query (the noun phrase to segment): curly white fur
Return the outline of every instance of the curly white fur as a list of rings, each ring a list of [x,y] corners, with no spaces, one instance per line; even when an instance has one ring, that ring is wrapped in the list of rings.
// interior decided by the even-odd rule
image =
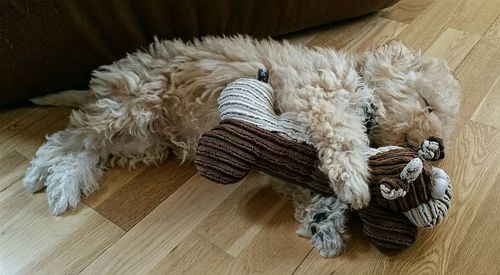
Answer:
[[[370,198],[366,181],[369,175],[367,159],[363,152],[368,150],[369,142],[363,123],[363,108],[369,108],[372,101],[377,107],[376,127],[370,133],[370,141],[379,146],[392,144],[418,146],[429,135],[449,138],[458,110],[458,84],[444,63],[434,59],[426,60],[399,42],[395,41],[359,56],[324,48],[309,48],[268,40],[257,41],[248,37],[237,36],[229,38],[208,37],[189,43],[178,41],[156,41],[145,51],[137,52],[95,71],[90,82],[90,95],[80,109],[73,112],[67,129],[49,136],[47,143],[39,149],[24,179],[26,189],[36,192],[46,186],[50,205],[54,214],[59,214],[76,205],[80,197],[96,189],[103,168],[110,166],[134,167],[139,161],[149,164],[160,163],[168,154],[169,150],[184,160],[192,159],[199,137],[218,123],[217,99],[222,89],[229,83],[241,77],[253,77],[259,68],[268,68],[271,74],[269,81],[276,93],[277,112],[297,112],[318,152],[322,170],[328,175],[337,194],[356,208],[366,205]],[[60,105],[74,105],[75,97],[62,94]],[[37,103],[44,104],[44,98],[38,98]],[[53,98],[48,103],[58,101]]]

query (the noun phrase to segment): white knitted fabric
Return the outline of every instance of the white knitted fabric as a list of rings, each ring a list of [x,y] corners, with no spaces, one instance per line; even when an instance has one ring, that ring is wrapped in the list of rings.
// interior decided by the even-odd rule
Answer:
[[[416,208],[413,208],[403,214],[412,222],[412,223],[419,227],[427,227],[431,228],[441,222],[448,212],[451,202],[452,191],[451,190],[451,185],[448,185],[448,188],[446,192],[444,197],[440,199],[432,199],[428,202],[419,204]]]
[[[427,160],[431,160],[434,158],[436,150],[440,149],[439,148],[439,144],[437,142],[433,141],[425,140],[418,152],[419,157],[420,157]]]
[[[219,108],[219,112],[222,120],[227,119],[236,119],[245,121],[253,124],[263,129],[277,133],[286,138],[302,142],[309,142],[305,129],[297,120],[297,114],[287,113],[277,116],[274,110],[274,103],[275,101],[273,88],[268,84],[255,79],[246,79],[242,78],[230,83],[222,92],[218,100]]]

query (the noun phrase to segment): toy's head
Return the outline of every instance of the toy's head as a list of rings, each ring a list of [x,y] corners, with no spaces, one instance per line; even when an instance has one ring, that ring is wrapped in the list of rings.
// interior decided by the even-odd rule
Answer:
[[[432,227],[442,221],[450,206],[452,193],[450,180],[448,176],[442,169],[432,166],[425,158],[421,148],[420,154],[412,150],[394,147],[390,148],[382,147],[368,159],[372,174],[370,182],[371,202],[367,208],[359,211],[365,232],[375,244],[380,247],[396,249],[406,248],[414,242],[417,232],[417,228],[424,227]],[[442,141],[438,139],[424,141],[423,148],[432,143],[436,146],[434,155],[430,159],[439,158],[444,154]]]
[[[371,199],[371,203],[396,212],[401,212],[413,223],[419,227],[431,227],[439,223],[446,214],[448,209],[451,198],[451,186],[449,176],[441,169],[433,166],[428,162],[416,156],[415,152],[407,149],[397,149],[373,155],[369,160],[372,176],[370,183]]]

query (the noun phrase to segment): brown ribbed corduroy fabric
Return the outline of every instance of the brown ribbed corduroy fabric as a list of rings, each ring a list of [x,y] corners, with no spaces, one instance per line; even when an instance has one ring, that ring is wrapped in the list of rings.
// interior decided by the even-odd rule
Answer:
[[[372,200],[376,200],[377,204],[397,212],[404,212],[416,207],[420,204],[430,200],[430,193],[434,180],[433,181],[432,166],[427,162],[423,160],[423,167],[421,175],[412,183],[407,183],[400,178],[400,173],[409,162],[417,156],[414,151],[407,149],[399,149],[373,155],[369,160],[369,165],[371,169],[370,191]],[[388,200],[383,197],[380,191],[380,184],[384,184],[388,186],[401,186],[408,193],[403,197],[397,198],[393,200]]]
[[[222,121],[217,127],[203,135],[198,144],[195,163],[200,174],[213,181],[224,184],[235,183],[245,177],[250,169],[256,169],[282,179],[330,196],[334,195],[329,186],[329,179],[317,168],[319,162],[315,148],[306,144],[293,141],[271,132],[262,129],[252,124],[240,120],[228,119]]]
[[[395,250],[400,250],[410,247],[415,241],[418,234],[418,228],[407,219],[403,214],[392,211],[376,206],[371,205],[368,207],[358,211],[361,220],[363,225],[363,231],[378,248],[381,248]]]

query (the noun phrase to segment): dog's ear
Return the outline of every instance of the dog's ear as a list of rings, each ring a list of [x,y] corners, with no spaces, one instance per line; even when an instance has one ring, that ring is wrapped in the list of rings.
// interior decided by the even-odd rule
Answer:
[[[392,67],[400,72],[408,72],[420,62],[421,58],[421,51],[416,51],[406,46],[402,40],[392,40],[377,47],[367,50],[363,55],[363,67],[367,70],[372,71],[379,66],[385,69]]]

